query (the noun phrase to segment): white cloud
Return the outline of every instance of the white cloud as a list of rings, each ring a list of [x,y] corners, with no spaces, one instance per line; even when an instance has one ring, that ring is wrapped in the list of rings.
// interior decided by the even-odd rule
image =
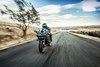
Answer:
[[[14,10],[18,8],[14,2],[13,0],[0,0],[0,9],[5,9],[4,5],[7,5],[9,8],[10,9]]]
[[[11,17],[8,15],[0,15],[0,21],[11,22],[13,22],[13,20],[9,18]]]
[[[66,14],[62,16],[62,18],[69,19],[69,18],[73,18],[76,17],[71,14]]]
[[[41,13],[39,14],[53,14],[61,12],[60,11],[61,6],[59,5],[49,5],[39,8],[36,9]]]
[[[75,7],[76,4],[70,4],[62,6],[60,5],[49,5],[42,7],[36,9],[38,10],[40,14],[58,14],[61,10],[62,9],[67,9]]]
[[[72,8],[77,4],[69,4],[67,5],[62,6],[66,9]]]
[[[76,17],[71,14],[66,14],[64,15],[52,15],[46,16],[42,15],[40,16],[42,21],[45,21],[43,20],[48,21],[55,21],[62,20],[66,19],[66,20],[71,18],[75,18]]]
[[[53,15],[45,16],[41,16],[41,22],[45,22],[49,24],[48,25],[53,27],[58,26],[69,26],[76,25],[74,24],[76,23],[72,23],[76,20],[75,18],[77,17],[70,14],[66,14],[64,15]],[[76,24],[77,25],[77,22]]]
[[[95,11],[96,11],[96,7],[99,7],[100,6],[100,2],[98,2],[95,0],[84,0],[82,3],[81,1],[82,7],[83,10],[88,12]]]
[[[63,6],[64,9],[75,8],[81,9],[86,12],[96,11],[97,10],[96,7],[100,7],[100,2],[97,2],[97,0],[83,0],[82,2],[74,4],[68,4]]]
[[[85,17],[82,16],[82,17],[73,16],[72,14],[68,14],[60,15],[58,14],[60,13],[62,9],[66,9],[75,8],[83,9],[83,11],[87,11],[88,12],[92,11],[96,11],[96,8],[94,8],[100,6],[100,2],[96,2],[95,0],[85,0],[81,2],[76,4],[70,4],[62,6],[60,5],[49,5],[42,7],[36,9],[39,11],[40,15],[40,19],[42,23],[45,22],[49,24],[49,26],[54,26],[52,27],[57,26],[71,26],[84,25],[95,24],[95,22],[99,23],[98,22],[100,21],[93,21],[95,20],[93,18]],[[16,7],[15,3],[11,0],[0,0],[0,8],[4,8],[3,5],[5,4],[9,6],[9,8],[14,9],[16,9]],[[6,19],[8,21],[7,17],[9,16],[4,16],[2,17],[1,15],[0,20],[4,19],[2,20]]]
[[[5,9],[4,5],[8,6],[9,9],[16,10],[18,8],[14,2],[13,0],[0,0],[0,9],[5,10]],[[6,15],[1,15],[0,13],[0,21],[1,21],[14,22],[9,18],[10,17],[7,13]]]
[[[90,25],[94,24],[98,24],[98,21],[94,20],[96,19],[90,18],[88,17],[90,16],[84,16],[86,17],[82,16],[80,17],[72,15],[73,14],[69,14],[59,15],[59,14],[63,8],[64,9],[74,8],[83,9],[85,11],[94,11],[97,9],[95,7],[99,6],[98,2],[94,1],[96,2],[92,1],[88,0],[90,1],[85,0],[87,1],[83,1],[79,3],[75,4],[70,4],[62,6],[60,5],[50,5],[39,8],[38,9],[39,13],[40,11],[40,15],[41,19],[40,17],[42,23],[45,22],[49,24],[49,26],[54,26],[52,27],[57,26],[76,26],[83,25],[87,25],[92,24]],[[94,3],[94,4],[91,3],[95,2]]]
[[[66,26],[64,27],[69,26],[74,26],[87,25],[92,25],[99,24],[100,26],[99,19],[96,19],[92,17],[81,17],[75,16],[71,14],[59,15],[55,14],[53,15],[46,15],[48,16],[41,15],[41,22],[44,23],[44,22],[48,24],[48,25],[52,27],[55,27]]]

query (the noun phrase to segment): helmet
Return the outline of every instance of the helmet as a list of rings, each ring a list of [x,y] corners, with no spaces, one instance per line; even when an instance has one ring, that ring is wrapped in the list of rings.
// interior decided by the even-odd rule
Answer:
[[[45,24],[44,22],[42,25],[43,28],[46,28],[47,26],[46,22]]]

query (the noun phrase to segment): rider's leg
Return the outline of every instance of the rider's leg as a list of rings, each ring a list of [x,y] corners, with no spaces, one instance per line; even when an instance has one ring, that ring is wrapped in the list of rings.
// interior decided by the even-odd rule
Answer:
[[[52,34],[50,34],[50,39],[52,42]]]
[[[46,40],[45,44],[46,43],[48,47],[50,44],[50,36],[47,36],[45,42]]]

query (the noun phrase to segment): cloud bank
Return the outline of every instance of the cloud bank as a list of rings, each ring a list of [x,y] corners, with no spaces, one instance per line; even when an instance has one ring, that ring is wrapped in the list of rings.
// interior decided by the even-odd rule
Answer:
[[[72,4],[60,5],[50,4],[52,5],[46,5],[42,7],[38,8],[36,8],[37,12],[38,10],[40,14],[40,20],[43,24],[45,22],[49,24],[49,26],[53,26],[51,27],[58,26],[72,26],[87,25],[95,25],[100,24],[99,20],[100,21],[97,17],[93,17],[89,15],[86,16],[82,15],[81,11],[85,13],[84,14],[88,13],[92,13],[93,15],[92,11],[93,12],[99,11],[100,12],[100,8],[97,9],[97,7],[100,7],[100,2],[98,2],[95,0],[84,0],[79,3]],[[4,9],[4,6],[2,5],[7,5],[10,7],[8,8],[15,9],[17,8],[15,2],[14,4],[13,0],[0,0],[0,9]],[[77,12],[76,14],[73,10],[74,9],[79,9],[75,12]],[[75,16],[79,14],[80,12],[81,16]],[[71,12],[75,13],[76,15],[72,14]],[[99,12],[98,15],[100,18],[100,14]],[[5,19],[4,17],[9,18],[6,16],[2,17]],[[69,10],[69,13],[66,11]],[[71,8],[72,10],[70,10]]]
[[[59,14],[61,13],[63,9],[68,9],[66,10],[70,9],[74,9],[72,8],[76,9],[74,8],[82,10],[85,14],[85,12],[90,12],[97,11],[96,7],[100,7],[100,2],[98,2],[95,0],[85,0],[79,3],[75,4],[60,5],[49,5],[42,7],[36,9],[40,12],[41,22],[46,22],[51,26],[72,26],[87,25],[91,25],[100,24],[99,22],[100,20],[98,19],[95,18],[97,17],[85,16],[76,16],[72,14],[68,14],[66,11],[64,15]],[[77,12],[79,12],[78,10]]]

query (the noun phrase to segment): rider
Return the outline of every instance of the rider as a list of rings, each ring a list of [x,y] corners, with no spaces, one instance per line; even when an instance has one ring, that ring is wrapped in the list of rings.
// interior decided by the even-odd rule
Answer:
[[[49,31],[50,39],[52,42],[52,38],[51,29],[46,25],[48,24],[44,23],[42,25],[42,29],[47,29]]]

